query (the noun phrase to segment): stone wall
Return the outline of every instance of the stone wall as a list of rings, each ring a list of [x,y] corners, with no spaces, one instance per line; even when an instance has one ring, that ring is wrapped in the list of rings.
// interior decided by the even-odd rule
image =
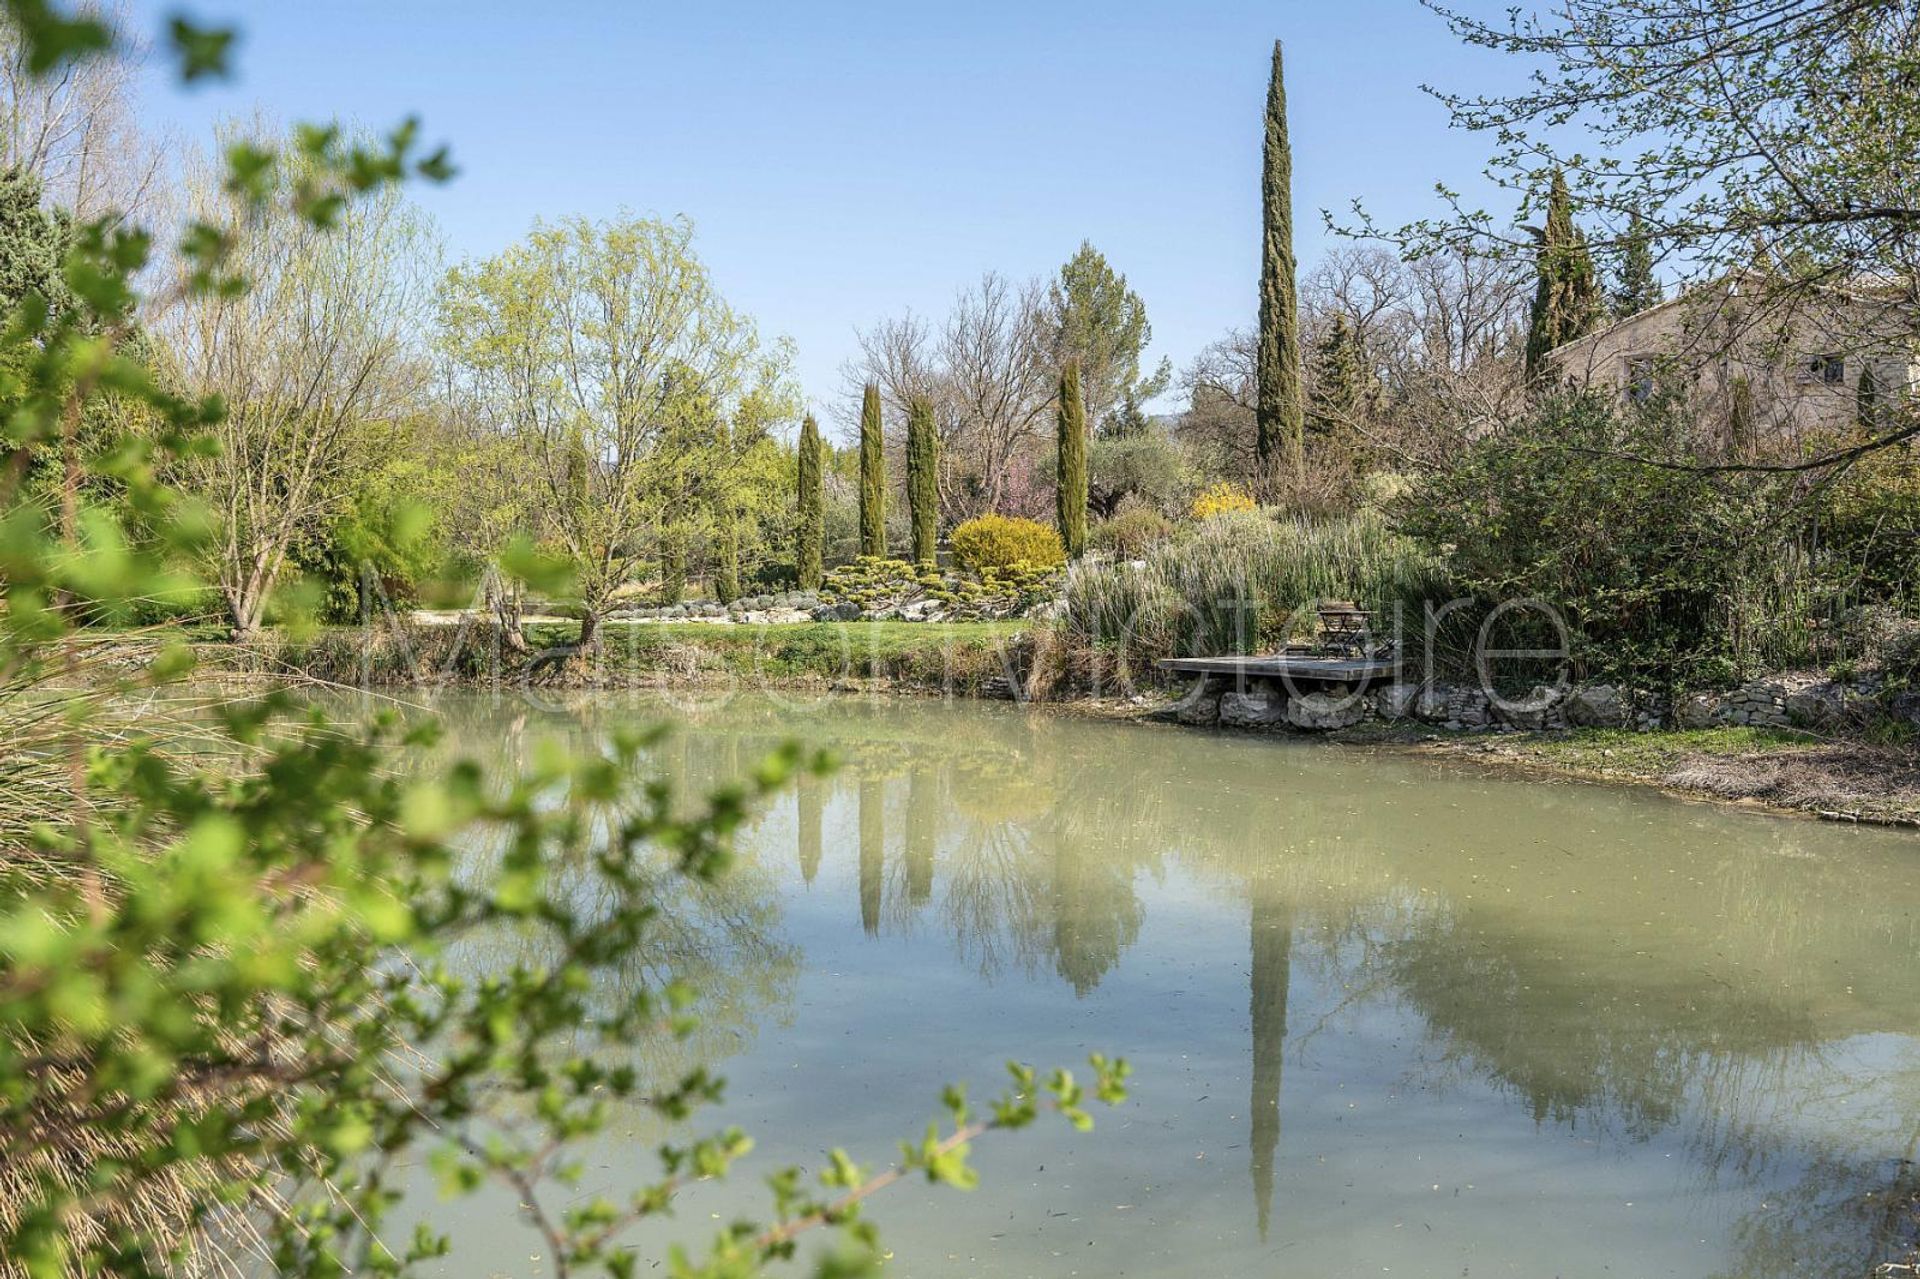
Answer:
[[[1212,677],[1196,684],[1172,711],[1183,724],[1257,730],[1331,731],[1375,720],[1421,724],[1455,732],[1499,732],[1605,728],[1647,731],[1727,725],[1832,730],[1890,715],[1920,725],[1920,694],[1883,701],[1869,682],[1846,683],[1811,674],[1785,674],[1752,681],[1728,692],[1691,694],[1670,705],[1658,695],[1603,682],[1556,689],[1538,685],[1523,697],[1493,698],[1475,687],[1442,683],[1381,685],[1364,691],[1340,683],[1289,692],[1279,681],[1251,681],[1240,687],[1226,677]]]

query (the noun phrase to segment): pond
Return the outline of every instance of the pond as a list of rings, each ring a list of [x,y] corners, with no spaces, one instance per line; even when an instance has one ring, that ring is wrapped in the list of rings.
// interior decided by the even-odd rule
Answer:
[[[873,1202],[894,1273],[903,1276],[1862,1276],[1912,1245],[1920,1178],[1920,838],[1726,810],[1637,790],[1500,777],[1395,755],[951,702],[734,696],[709,702],[591,701],[542,710],[503,696],[445,702],[458,741],[507,765],[553,734],[583,745],[621,725],[671,719],[679,729],[656,749],[661,770],[692,790],[727,780],[790,735],[837,749],[844,769],[785,796],[742,834],[740,870],[682,922],[684,948],[715,994],[697,1044],[729,1079],[728,1104],[704,1118],[743,1126],[758,1148],[732,1181],[689,1189],[672,1224],[635,1239],[651,1261],[671,1237],[703,1244],[735,1212],[766,1213],[758,1172],[789,1161],[816,1171],[834,1144],[878,1165],[925,1125],[949,1079],[997,1092],[1005,1059],[1078,1065],[1092,1049],[1126,1055],[1136,1066],[1132,1099],[1081,1135],[1056,1122],[979,1143],[980,1188],[968,1194],[908,1183]],[[451,1207],[455,1274],[545,1274],[538,1240],[497,1196]],[[589,1153],[586,1189],[619,1191],[648,1175],[662,1130],[637,1111]]]

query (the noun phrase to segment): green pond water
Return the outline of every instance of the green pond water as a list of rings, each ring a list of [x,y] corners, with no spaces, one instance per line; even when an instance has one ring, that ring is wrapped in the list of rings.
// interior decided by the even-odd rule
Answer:
[[[1864,1276],[1913,1245],[1920,1119],[1920,837],[1735,812],[1628,789],[1505,778],[1388,755],[945,701],[738,697],[667,702],[618,697],[539,708],[508,696],[443,702],[457,745],[505,765],[554,735],[584,746],[620,725],[670,719],[679,729],[655,751],[660,770],[693,790],[730,779],[787,736],[836,748],[845,768],[784,797],[741,835],[741,868],[721,889],[678,904],[670,960],[710,989],[696,1044],[729,1079],[728,1100],[704,1124],[739,1123],[758,1145],[733,1178],[683,1193],[674,1222],[633,1237],[647,1275],[673,1238],[702,1243],[733,1214],[766,1212],[757,1171],[790,1161],[817,1170],[831,1145],[881,1165],[932,1116],[946,1080],[998,1091],[1004,1059],[1075,1065],[1092,1049],[1127,1055],[1136,1069],[1132,1099],[1082,1135],[1055,1121],[980,1143],[978,1191],[899,1186],[873,1202],[895,1274],[906,1276]],[[451,1274],[545,1274],[540,1240],[492,1194],[440,1209],[456,1236]],[[663,1128],[636,1109],[588,1152],[585,1190],[621,1191],[651,1174]],[[688,1059],[649,1045],[640,1065],[663,1075]],[[638,956],[628,981],[656,980],[664,960]]]

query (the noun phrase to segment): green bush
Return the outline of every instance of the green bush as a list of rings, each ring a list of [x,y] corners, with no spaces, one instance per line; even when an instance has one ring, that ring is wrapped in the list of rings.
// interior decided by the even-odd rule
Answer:
[[[1057,529],[1032,520],[989,513],[963,523],[954,530],[950,540],[955,560],[965,569],[977,573],[992,569],[1006,569],[1021,565],[1049,568],[1065,563],[1065,551]]]
[[[1397,504],[1405,529],[1440,551],[1460,588],[1487,603],[1532,597],[1556,606],[1568,625],[1580,671],[1660,686],[1705,686],[1757,670],[1812,661],[1820,629],[1815,619],[1828,608],[1800,495],[1791,477],[1762,474],[1710,474],[1684,468],[1704,457],[1690,446],[1696,425],[1681,403],[1656,403],[1622,414],[1610,399],[1592,393],[1568,393],[1543,399],[1526,414],[1474,442],[1449,468],[1428,476]],[[1647,465],[1645,457],[1682,465]]]
[[[1132,560],[1140,558],[1150,549],[1172,535],[1173,524],[1150,504],[1127,501],[1113,517],[1096,525],[1092,533],[1092,543],[1096,549],[1104,550],[1121,559]]]

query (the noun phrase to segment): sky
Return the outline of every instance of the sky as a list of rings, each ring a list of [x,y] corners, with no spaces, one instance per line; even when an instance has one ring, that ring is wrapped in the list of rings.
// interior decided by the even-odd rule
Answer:
[[[419,193],[453,260],[496,253],[545,217],[685,214],[697,227],[696,249],[730,302],[796,345],[797,371],[811,406],[832,414],[859,329],[906,310],[941,315],[959,287],[990,269],[1017,278],[1049,276],[1088,239],[1145,300],[1154,335],[1148,365],[1165,355],[1181,366],[1208,343],[1256,316],[1262,118],[1272,40],[1285,41],[1298,258],[1307,270],[1328,246],[1320,210],[1344,214],[1356,197],[1389,224],[1436,211],[1435,182],[1473,191],[1491,142],[1453,129],[1421,83],[1479,87],[1517,73],[1496,54],[1462,47],[1417,0],[1279,0],[1149,5],[1131,0],[974,0],[936,5],[838,0],[623,2],[464,0],[195,0],[194,18],[237,23],[242,32],[233,81],[187,91],[156,72],[143,87],[142,117],[186,141],[206,140],[221,117],[261,111],[281,121],[337,118],[379,127],[418,114],[430,141],[450,143],[461,176]],[[136,1],[134,20],[152,32],[175,7]]]

